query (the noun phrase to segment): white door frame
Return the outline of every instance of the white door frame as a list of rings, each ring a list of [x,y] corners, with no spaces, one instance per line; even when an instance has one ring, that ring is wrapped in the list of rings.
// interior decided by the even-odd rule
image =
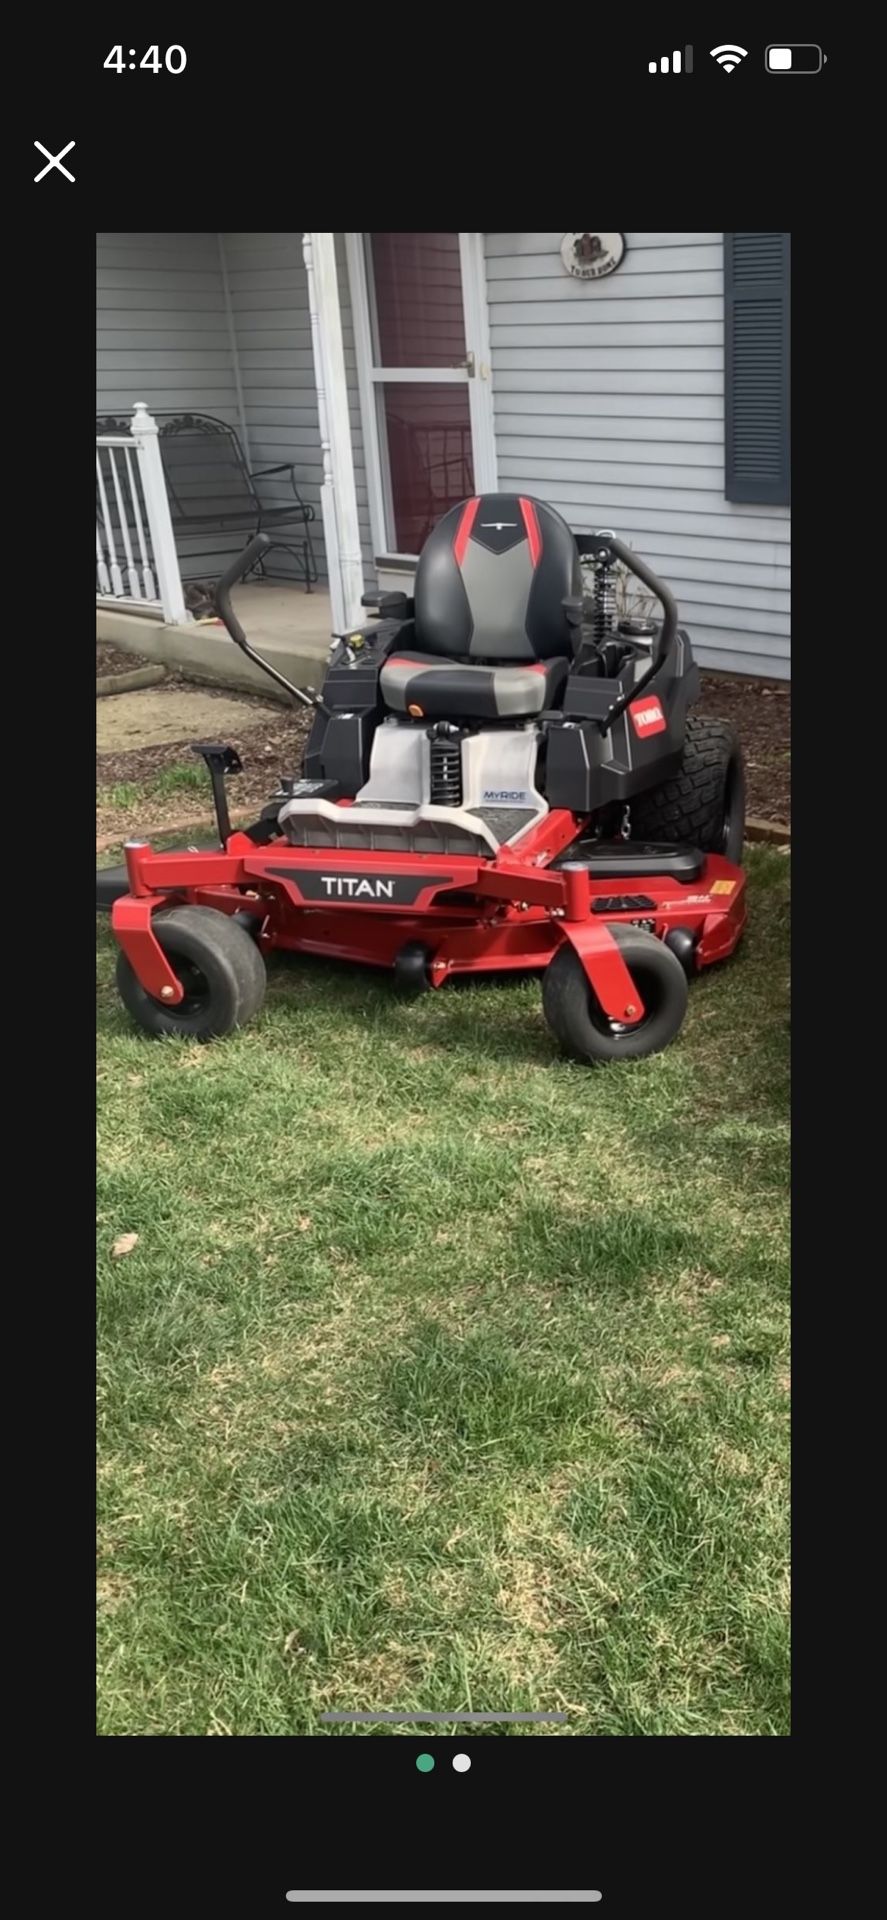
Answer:
[[[490,341],[482,232],[459,233],[459,245],[468,365],[454,368],[382,368],[374,365],[364,234],[347,232],[345,238],[355,338],[356,361],[373,547],[375,561],[415,562],[417,556],[396,553],[386,534],[384,450],[380,443],[376,388],[381,382],[467,383],[469,403],[475,485],[479,493],[497,491],[498,481],[493,409]]]

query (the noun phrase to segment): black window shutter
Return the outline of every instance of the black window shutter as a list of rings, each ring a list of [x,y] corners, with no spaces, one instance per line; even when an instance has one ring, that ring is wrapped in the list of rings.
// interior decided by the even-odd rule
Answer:
[[[734,502],[787,504],[790,500],[790,235],[786,233],[725,233],[725,404],[726,422],[725,496]]]

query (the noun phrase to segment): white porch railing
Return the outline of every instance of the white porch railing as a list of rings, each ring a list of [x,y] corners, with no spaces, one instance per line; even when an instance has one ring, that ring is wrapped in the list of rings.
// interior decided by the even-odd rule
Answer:
[[[161,615],[166,622],[185,622],[187,615],[160,451],[157,424],[141,401],[135,404],[129,435],[100,435],[96,437],[96,554],[97,604]]]

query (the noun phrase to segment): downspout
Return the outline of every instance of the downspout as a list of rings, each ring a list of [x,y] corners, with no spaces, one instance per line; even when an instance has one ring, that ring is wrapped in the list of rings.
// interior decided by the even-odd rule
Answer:
[[[362,619],[360,600],[364,589],[363,571],[335,250],[335,234],[324,232],[303,232],[303,254],[306,270],[323,468],[321,502],[330,591],[333,632],[343,633]]]

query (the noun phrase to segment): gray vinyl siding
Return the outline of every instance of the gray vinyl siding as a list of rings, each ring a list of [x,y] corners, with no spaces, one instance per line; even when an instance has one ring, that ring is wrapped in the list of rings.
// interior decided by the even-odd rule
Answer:
[[[293,462],[298,492],[315,513],[311,536],[321,579],[327,576],[320,502],[322,463],[306,273],[303,260],[301,232],[226,232],[222,234],[251,466],[259,468]],[[273,556],[274,575],[295,576],[298,570],[292,557],[279,550]],[[267,481],[267,498],[282,504],[288,495],[287,475]]]
[[[323,471],[307,284],[300,231],[228,233],[222,235],[234,323],[247,433],[253,466],[258,467],[293,461],[300,494],[315,510],[312,538],[322,579],[327,575],[320,502]],[[343,235],[336,235],[336,252],[357,496],[365,564],[372,554],[349,288]],[[274,572],[294,571],[284,554]]]
[[[218,233],[98,233],[97,238],[97,413],[130,416],[136,401],[144,401],[149,410],[200,411],[219,417],[241,431],[230,329],[227,315]],[[245,536],[221,533],[177,540],[181,575],[187,580],[213,578],[228,553],[234,554]]]
[[[109,233],[97,235],[97,412],[130,413],[137,399],[152,408],[213,412],[237,428],[253,468],[293,461],[297,486],[317,514],[311,532],[321,580],[327,573],[320,505],[322,463],[306,276],[299,233]],[[337,260],[362,545],[368,582],[374,577],[349,291],[343,236],[337,234]],[[200,566],[194,540],[179,554],[186,578],[212,569]],[[291,556],[278,551],[272,561],[274,574],[296,573]],[[230,322],[226,305],[222,248],[231,302]],[[213,551],[224,551],[226,540],[212,535]],[[241,416],[235,369],[235,348],[243,405]],[[268,497],[287,497],[275,480]],[[226,543],[236,551],[238,535]]]
[[[211,233],[98,233],[97,238],[97,412],[131,413],[135,401],[143,400],[150,409],[192,409],[212,413],[238,425],[236,386],[217,234]]]
[[[602,281],[582,284],[564,273],[560,257],[561,233],[487,233],[485,241],[499,485],[531,492],[555,505],[577,530],[611,526],[669,580],[701,663],[732,672],[789,677],[790,510],[781,506],[731,503],[725,499],[724,320],[723,234],[719,233],[628,233],[626,258],[617,273]]]

